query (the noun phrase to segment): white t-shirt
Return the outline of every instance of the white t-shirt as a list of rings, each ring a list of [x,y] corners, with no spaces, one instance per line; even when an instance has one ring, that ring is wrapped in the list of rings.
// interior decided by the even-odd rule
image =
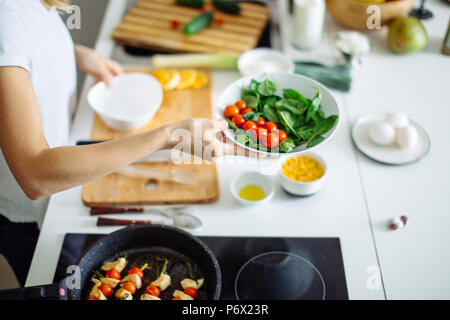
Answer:
[[[71,104],[75,104],[76,82],[76,69],[73,42],[67,28],[56,10],[49,10],[38,0],[0,0],[0,67],[7,66],[18,66],[28,71],[39,105],[44,134],[50,146],[55,147],[66,144],[68,139]],[[0,214],[5,216],[14,222],[36,222],[40,225],[45,215],[48,199],[33,201],[29,200],[21,189],[12,175],[2,153],[0,153]]]

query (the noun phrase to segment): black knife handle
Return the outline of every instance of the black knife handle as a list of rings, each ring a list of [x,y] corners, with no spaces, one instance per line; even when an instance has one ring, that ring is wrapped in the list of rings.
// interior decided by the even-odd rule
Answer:
[[[80,140],[76,142],[76,143],[77,146],[88,145],[101,143],[106,141],[98,140]]]

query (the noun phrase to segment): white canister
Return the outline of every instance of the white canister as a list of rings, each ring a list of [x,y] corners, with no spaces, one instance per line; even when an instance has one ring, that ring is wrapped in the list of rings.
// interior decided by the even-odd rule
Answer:
[[[325,0],[294,0],[294,9],[293,7],[294,16],[292,38],[294,46],[295,46],[301,49],[312,49],[316,47],[320,44],[322,37],[325,9]]]

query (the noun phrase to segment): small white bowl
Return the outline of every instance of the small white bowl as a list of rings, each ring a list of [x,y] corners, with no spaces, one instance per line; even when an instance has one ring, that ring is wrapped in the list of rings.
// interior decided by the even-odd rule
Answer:
[[[91,88],[87,96],[88,103],[97,114],[98,114],[108,127],[120,131],[134,131],[139,129],[146,125],[152,118],[162,103],[163,95],[163,91],[159,82],[153,77],[147,74],[141,73],[131,73],[118,76],[113,79],[111,88],[107,88],[104,82],[98,83]]]
[[[323,158],[316,154],[311,152],[305,152],[300,156],[305,156],[310,157],[317,161],[322,165],[324,169],[324,173],[321,178],[310,182],[301,182],[293,180],[285,176],[282,171],[282,167],[283,163],[293,157],[284,158],[281,164],[280,171],[280,180],[282,188],[286,190],[288,193],[301,196],[306,196],[311,195],[319,191],[321,187],[322,187],[327,175],[327,168],[326,163]]]
[[[250,50],[241,55],[238,61],[238,68],[241,74],[244,76],[254,75],[263,73],[278,72],[286,72],[293,73],[295,69],[295,66],[292,60],[287,57],[286,55],[279,51],[273,49],[267,48],[259,48]]]
[[[270,176],[264,175],[256,171],[249,171],[241,174],[237,176],[232,180],[231,185],[231,192],[238,202],[242,205],[246,206],[250,206],[268,202],[273,197],[274,191],[274,187],[273,182]],[[239,193],[242,188],[249,185],[255,185],[263,189],[265,196],[264,198],[258,201],[252,201],[246,200],[240,197]]]

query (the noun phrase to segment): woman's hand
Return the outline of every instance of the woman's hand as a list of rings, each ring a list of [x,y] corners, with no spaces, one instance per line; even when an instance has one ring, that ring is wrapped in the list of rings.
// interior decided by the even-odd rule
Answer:
[[[103,81],[107,87],[111,87],[113,77],[122,74],[123,70],[117,62],[104,58],[98,54],[93,50],[83,46],[77,45],[76,44],[75,49],[76,60],[78,68],[83,72],[92,76],[93,76],[96,82]]]
[[[239,146],[230,141],[226,141],[225,137],[223,132],[228,128],[228,123],[224,120],[213,120],[207,119],[196,118],[184,120],[180,122],[168,125],[165,129],[168,136],[168,147],[177,149],[185,153],[194,155],[195,157],[209,161],[222,156],[227,155],[257,156],[257,153],[250,151]]]

